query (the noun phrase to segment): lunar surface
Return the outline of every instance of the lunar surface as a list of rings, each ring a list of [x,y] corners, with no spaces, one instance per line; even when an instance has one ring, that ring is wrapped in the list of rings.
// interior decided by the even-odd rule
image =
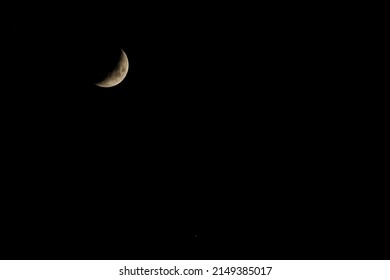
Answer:
[[[124,51],[122,49],[119,61],[116,67],[107,75],[99,82],[95,84],[100,87],[107,88],[115,86],[122,82],[126,76],[128,71],[129,65],[128,59]]]

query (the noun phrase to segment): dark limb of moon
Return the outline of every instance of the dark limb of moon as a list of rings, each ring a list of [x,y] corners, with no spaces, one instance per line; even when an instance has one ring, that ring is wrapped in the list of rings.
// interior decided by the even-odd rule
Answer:
[[[116,85],[117,85],[123,81],[127,74],[129,66],[129,63],[126,55],[124,51],[122,49],[119,61],[116,67],[107,75],[100,82],[96,83],[97,86],[105,88],[112,87]]]

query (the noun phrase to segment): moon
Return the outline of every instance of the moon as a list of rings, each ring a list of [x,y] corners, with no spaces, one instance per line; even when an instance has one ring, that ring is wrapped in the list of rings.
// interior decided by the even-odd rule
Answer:
[[[129,64],[128,59],[126,53],[122,50],[121,49],[121,54],[118,63],[115,68],[102,79],[102,80],[94,84],[96,85],[103,88],[107,88],[115,86],[122,82],[125,78],[128,72]]]

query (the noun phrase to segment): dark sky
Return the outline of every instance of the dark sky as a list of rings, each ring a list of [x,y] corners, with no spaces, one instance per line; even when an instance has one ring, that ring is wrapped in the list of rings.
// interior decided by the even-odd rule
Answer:
[[[372,250],[366,242],[357,247],[350,236],[365,229],[359,222],[364,213],[358,211],[344,219],[338,213],[347,213],[354,202],[349,191],[341,192],[339,186],[348,184],[337,177],[352,178],[356,171],[346,163],[357,158],[347,134],[356,124],[350,122],[346,131],[344,117],[348,96],[339,94],[333,83],[338,76],[321,65],[332,56],[318,50],[328,42],[311,36],[322,29],[308,26],[304,20],[289,13],[289,8],[262,8],[260,15],[221,5],[139,5],[117,6],[111,4],[86,7],[56,4],[51,7],[35,3],[19,12],[11,8],[14,20],[7,25],[2,63],[7,72],[3,77],[6,87],[2,90],[4,185],[1,207],[4,219],[2,230],[7,246],[0,249],[2,258],[85,259],[287,259],[348,258],[365,258],[361,250]],[[96,73],[104,70],[104,62],[121,49],[126,52],[131,66],[126,79],[116,87],[104,89],[95,86]],[[376,232],[383,234],[380,223],[369,222]],[[336,257],[331,257],[342,242],[345,250]]]
[[[242,58],[234,54],[236,47],[241,48],[237,38],[229,37],[231,29],[210,11],[200,14],[198,7],[182,7],[181,13],[167,6],[131,7],[120,9],[103,6],[80,9],[70,5],[49,7],[53,12],[47,13],[36,4],[31,7],[33,12],[20,15],[10,24],[5,45],[8,52],[5,59],[9,71],[6,75],[7,89],[2,93],[4,112],[6,165],[5,170],[12,178],[7,201],[2,206],[7,213],[5,235],[12,245],[1,253],[12,258],[182,258],[213,257],[216,251],[211,245],[218,240],[227,240],[235,245],[249,232],[237,235],[233,220],[240,222],[245,213],[232,211],[241,207],[233,198],[242,199],[236,190],[230,190],[224,180],[232,153],[231,148],[239,115],[252,113],[241,109],[242,101],[236,89],[244,87],[237,61]],[[111,59],[121,49],[125,50],[130,63],[128,75],[120,85],[106,90],[95,86],[97,72],[104,71],[104,61]],[[255,206],[250,202],[246,206],[249,212]]]

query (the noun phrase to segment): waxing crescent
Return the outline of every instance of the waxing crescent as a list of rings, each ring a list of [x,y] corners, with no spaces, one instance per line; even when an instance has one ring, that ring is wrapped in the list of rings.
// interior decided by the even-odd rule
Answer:
[[[128,59],[126,54],[122,49],[118,64],[116,66],[113,71],[112,71],[101,80],[101,81],[95,84],[100,87],[107,88],[115,86],[122,82],[125,78],[128,72],[129,64]]]

